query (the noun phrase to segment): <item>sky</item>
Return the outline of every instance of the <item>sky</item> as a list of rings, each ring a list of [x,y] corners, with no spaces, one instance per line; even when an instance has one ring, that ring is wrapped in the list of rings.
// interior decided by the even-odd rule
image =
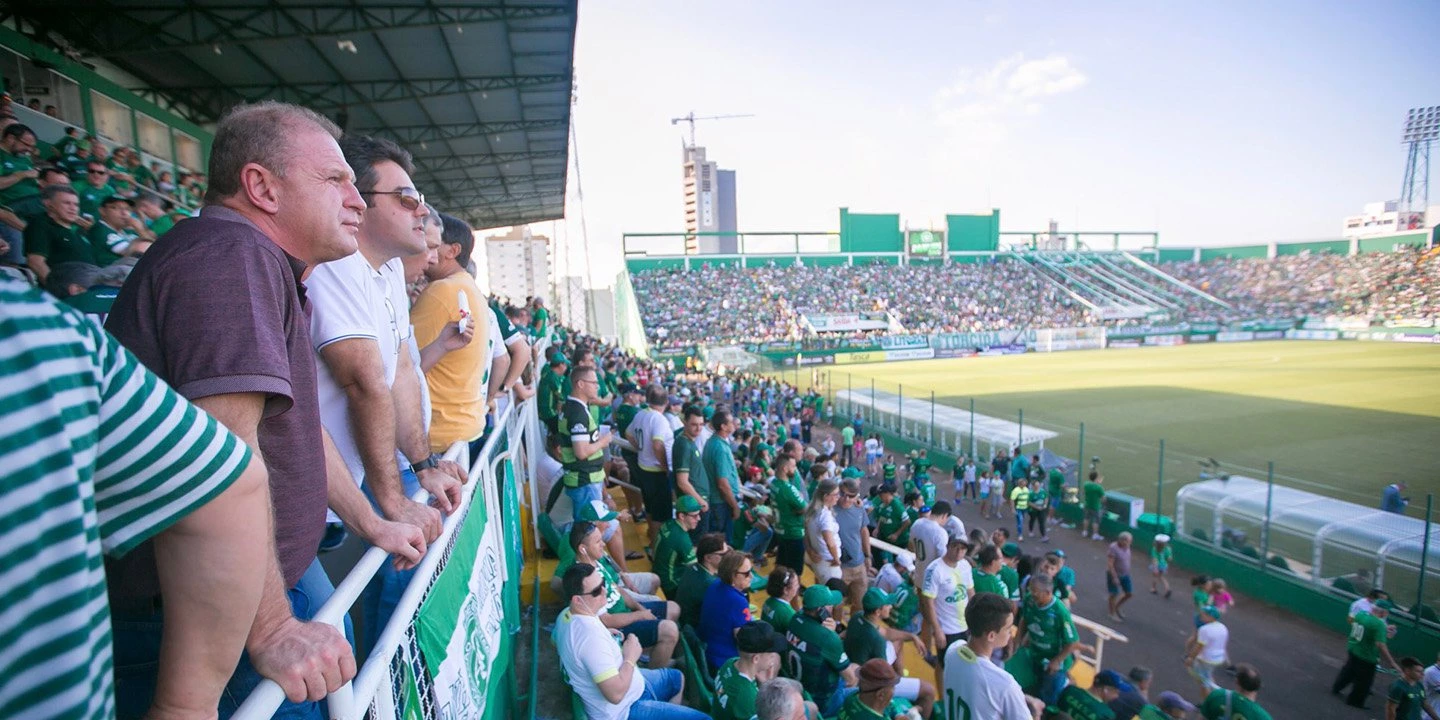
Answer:
[[[592,284],[607,287],[621,268],[621,233],[683,231],[681,132],[669,119],[685,115],[754,114],[753,118],[698,122],[696,139],[723,168],[736,170],[740,230],[838,230],[838,210],[899,213],[910,227],[943,226],[944,214],[1001,209],[1001,230],[1043,230],[1052,218],[1065,230],[1157,230],[1163,246],[1223,245],[1338,237],[1343,216],[1359,213],[1365,203],[1398,197],[1405,157],[1399,136],[1407,108],[1440,104],[1440,52],[1432,34],[1440,21],[1440,2],[1014,2],[1007,0],[884,2],[589,0],[581,2],[576,47],[576,99],[567,220],[534,228],[561,236],[560,273],[592,272]]]

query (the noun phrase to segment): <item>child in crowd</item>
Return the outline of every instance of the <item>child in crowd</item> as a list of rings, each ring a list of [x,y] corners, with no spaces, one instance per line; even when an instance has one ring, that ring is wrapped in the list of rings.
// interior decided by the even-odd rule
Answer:
[[[1168,599],[1173,595],[1168,579],[1168,567],[1173,557],[1173,549],[1170,545],[1170,536],[1162,533],[1155,536],[1151,550],[1152,594],[1158,594],[1158,589],[1162,584],[1165,589],[1164,597]]]
[[[1216,578],[1211,581],[1210,588],[1212,604],[1223,613],[1227,613],[1234,606],[1235,602],[1233,595],[1228,590],[1225,580],[1221,578]]]
[[[982,472],[978,482],[979,487],[978,492],[979,511],[983,519],[990,519],[992,516],[992,509],[991,486],[990,482],[991,476],[991,471],[987,469]]]
[[[1205,575],[1197,575],[1191,579],[1191,584],[1194,589],[1192,593],[1192,600],[1195,606],[1194,622],[1197,629],[1203,624],[1200,614],[1200,609],[1213,604],[1210,589],[1210,578]]]

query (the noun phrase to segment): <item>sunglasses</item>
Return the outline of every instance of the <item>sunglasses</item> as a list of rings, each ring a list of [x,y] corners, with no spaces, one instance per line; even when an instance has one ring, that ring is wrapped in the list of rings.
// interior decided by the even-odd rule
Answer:
[[[87,170],[88,174],[97,175],[105,175],[109,173],[104,170]]]
[[[580,595],[587,597],[598,597],[604,594],[605,590],[604,582],[602,582],[596,586],[593,590],[586,592],[581,592]]]
[[[402,208],[408,212],[412,212],[418,209],[424,202],[424,196],[411,189],[400,189],[402,190],[382,191],[369,191],[361,195],[394,195]]]

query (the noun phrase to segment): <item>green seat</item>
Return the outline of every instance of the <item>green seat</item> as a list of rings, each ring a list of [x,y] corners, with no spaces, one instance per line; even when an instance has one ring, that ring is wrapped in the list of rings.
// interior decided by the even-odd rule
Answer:
[[[551,519],[547,513],[539,513],[537,522],[542,539],[550,548],[554,552],[558,555],[566,544],[563,538],[561,538]]]
[[[1291,572],[1291,569],[1286,559],[1278,554],[1269,556],[1268,565],[1287,572]]]
[[[1435,609],[1427,605],[1420,604],[1411,608],[1410,614],[1418,616],[1421,620],[1436,623],[1440,623],[1440,616]]]
[[[1239,548],[1239,552],[1247,557],[1258,560],[1260,557],[1259,551],[1254,546],[1246,545]]]

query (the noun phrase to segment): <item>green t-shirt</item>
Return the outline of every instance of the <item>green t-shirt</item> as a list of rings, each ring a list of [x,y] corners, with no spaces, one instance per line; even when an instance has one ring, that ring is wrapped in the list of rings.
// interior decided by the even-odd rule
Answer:
[[[1387,701],[1397,703],[1397,709],[1395,715],[1395,720],[1422,720],[1422,706],[1425,696],[1425,689],[1423,683],[1408,683],[1402,678],[1394,681],[1390,686],[1387,695]]]
[[[574,442],[581,439],[593,443],[600,438],[599,424],[585,403],[570,396],[564,403],[560,419],[562,424],[561,459],[564,470],[562,481],[566,487],[577,487],[589,484],[604,482],[604,449],[597,449],[587,456],[582,458],[577,456],[574,449]]]
[[[787,633],[789,647],[782,665],[782,673],[787,677],[799,680],[806,691],[816,698],[830,698],[840,683],[840,673],[847,669],[851,664],[839,635],[814,618],[803,614],[798,614],[791,620]]]
[[[707,474],[713,481],[708,502],[713,506],[724,502],[719,483],[723,481],[728,483],[734,497],[738,503],[740,490],[739,475],[734,456],[729,443],[718,435],[711,435],[702,452],[702,460]]]
[[[1050,495],[1058,500],[1062,495],[1065,480],[1064,475],[1058,468],[1050,470],[1048,474],[1048,482]]]
[[[1083,489],[1083,502],[1085,510],[1094,511],[1098,511],[1101,509],[1105,492],[1103,485],[1096,482],[1091,481],[1084,484]]]
[[[1046,489],[1038,483],[1035,483],[1029,491],[1029,506],[1031,510],[1044,510],[1048,508],[1049,500],[1049,496]]]
[[[681,612],[681,622],[695,627],[699,626],[702,607],[707,588],[718,579],[698,563],[683,571],[677,583],[676,600]]]
[[[1152,545],[1151,556],[1153,562],[1162,567],[1167,567],[1172,562],[1173,556],[1173,547],[1167,543],[1163,548],[1156,548]]]
[[[81,262],[97,264],[96,253],[78,225],[63,227],[50,218],[48,214],[29,223],[23,233],[24,248],[27,255],[34,254],[42,256],[52,271],[58,265],[65,262]]]
[[[846,425],[841,431],[841,439],[845,446],[852,445],[855,437],[855,429],[851,426]]]
[[[837,714],[837,720],[891,720],[905,711],[905,706],[893,698],[883,712],[877,712],[863,702],[858,692],[846,698]]]
[[[910,492],[919,492],[922,498],[923,505],[932,506],[936,503],[936,485],[932,482],[928,482],[928,476],[925,476],[917,481],[907,480],[904,484],[903,488],[906,494]]]
[[[1058,597],[1052,597],[1051,603],[1043,607],[1037,605],[1032,598],[1026,601],[1022,614],[1028,646],[1035,657],[1045,660],[1052,659],[1066,647],[1076,642],[1078,637],[1069,609]]]
[[[915,618],[919,612],[919,594],[916,590],[909,576],[905,573],[902,577],[901,585],[897,586],[892,594],[895,600],[888,623],[895,628],[909,631]]]
[[[788,630],[791,620],[796,614],[796,610],[789,603],[774,597],[768,597],[762,605],[760,619],[768,623],[778,632],[784,633]]]
[[[910,461],[912,476],[921,475],[927,475],[933,464],[928,457],[918,457]]]
[[[617,432],[623,435],[638,414],[642,408],[635,406],[626,404],[622,404],[614,411],[614,422]]]
[[[26,154],[12,154],[0,149],[0,176],[6,176],[35,169],[32,158]],[[38,195],[40,191],[37,178],[26,178],[0,191],[0,204],[7,204],[17,199]]]
[[[116,194],[116,189],[108,182],[98,188],[87,182],[80,182],[73,185],[79,198],[80,210],[81,214],[87,214],[94,218],[98,219],[98,215],[100,203],[106,198]]]
[[[668,598],[674,596],[679,578],[686,566],[696,562],[696,552],[689,533],[681,527],[677,520],[672,519],[663,524],[656,543],[653,567]]]
[[[755,715],[755,705],[758,694],[758,685],[754,679],[744,675],[736,667],[739,658],[731,658],[722,665],[715,677],[716,705],[712,717],[716,720],[751,720]]]
[[[619,571],[608,557],[601,557],[597,565],[605,583],[607,602],[607,611],[611,613],[623,613],[629,610],[620,591],[622,583]]]
[[[1069,713],[1074,720],[1116,720],[1116,716],[1106,703],[1089,692],[1074,685],[1069,685],[1060,695],[1057,704],[1062,711]]]
[[[862,664],[871,659],[886,659],[886,648],[888,644],[879,629],[871,623],[863,616],[856,616],[847,628],[844,638],[844,648],[851,661],[857,664]]]
[[[1196,609],[1198,610],[1210,604],[1211,599],[1209,593],[1202,588],[1197,588],[1192,593],[1192,601],[1194,604]]]
[[[1028,510],[1030,498],[1030,491],[1026,488],[1016,487],[1010,493],[1009,498],[1011,503],[1017,512],[1023,512]]]
[[[176,221],[172,213],[168,213],[152,220],[147,220],[147,226],[157,238],[164,234],[174,227]],[[553,417],[553,409],[549,416]]]
[[[1354,618],[1351,625],[1347,646],[1348,652],[1356,657],[1371,663],[1379,663],[1379,643],[1384,642],[1387,634],[1386,623],[1368,612],[1362,610]]]
[[[1003,566],[1000,572],[993,575],[976,568],[972,571],[975,592],[987,592],[996,594],[1006,598],[1010,597],[1009,590],[1001,575],[1003,571]]]
[[[897,475],[897,466],[892,462],[887,462],[882,465],[882,474],[884,482],[893,483],[896,481]]]
[[[775,506],[778,519],[778,535],[784,539],[803,539],[805,534],[805,512],[807,505],[806,501],[800,490],[792,482],[776,481],[771,488],[771,499]]]
[[[1201,716],[1207,720],[1272,720],[1271,715],[1257,703],[1233,691],[1221,688],[1211,691],[1199,708]],[[1229,705],[1229,712],[1227,712],[1227,701]]]
[[[708,502],[712,491],[710,479],[703,462],[700,447],[681,430],[677,432],[672,451],[673,473],[686,473],[688,481],[700,498]],[[677,494],[680,493],[677,483]]]
[[[999,572],[999,578],[1004,584],[1008,593],[1007,597],[1013,601],[1018,601],[1020,597],[1019,578],[1018,571],[1015,567],[1008,565],[1003,565]]]

